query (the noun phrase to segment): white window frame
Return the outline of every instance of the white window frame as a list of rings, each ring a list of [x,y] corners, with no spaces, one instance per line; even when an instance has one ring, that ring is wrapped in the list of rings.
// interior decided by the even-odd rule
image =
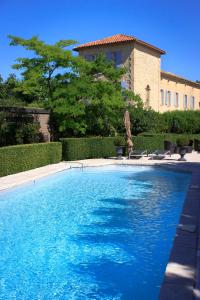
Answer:
[[[161,100],[161,105],[164,106],[165,102],[165,93],[164,89],[162,89],[160,90]]]
[[[190,109],[193,110],[195,109],[195,97],[193,96],[191,96],[190,101]]]
[[[185,93],[184,95],[183,100],[183,105],[185,110],[189,109],[188,108],[188,97]]]
[[[168,91],[168,106],[171,106],[171,91]]]
[[[165,94],[165,105],[168,106],[168,91],[166,89]]]
[[[180,93],[176,92],[174,94],[174,105],[175,107],[179,107],[179,94]]]

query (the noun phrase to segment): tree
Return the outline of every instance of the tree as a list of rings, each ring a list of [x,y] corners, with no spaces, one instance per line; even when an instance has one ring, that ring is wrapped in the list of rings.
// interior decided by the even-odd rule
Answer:
[[[59,119],[59,129],[63,134],[68,136],[73,135],[104,135],[108,134],[113,126],[113,113],[116,114],[116,108],[125,106],[121,91],[120,82],[120,77],[124,71],[114,69],[113,65],[106,62],[106,59],[101,55],[93,62],[88,62],[81,58],[74,60],[71,73],[57,76],[59,83],[53,95],[53,99],[52,104],[54,115],[57,114],[55,119]]]
[[[23,79],[21,84],[18,89],[24,95],[29,95],[31,99],[40,103],[44,106],[52,110],[51,121],[51,126],[54,132],[57,131],[63,136],[82,135],[110,135],[115,133],[122,125],[123,112],[127,99],[131,100],[135,96],[130,92],[122,91],[121,84],[121,76],[125,73],[125,69],[120,68],[116,69],[111,62],[107,62],[105,58],[101,55],[97,57],[95,61],[89,62],[81,57],[74,57],[71,51],[64,48],[73,45],[74,41],[68,40],[63,40],[51,45],[46,44],[42,41],[35,37],[26,40],[18,37],[9,36],[11,40],[10,44],[16,46],[20,45],[33,52],[33,58],[17,58],[18,63],[14,65],[15,69],[22,70]]]
[[[22,82],[18,79],[17,78],[15,74],[9,74],[8,78],[5,81],[0,75],[0,105],[3,106],[23,106],[24,103],[22,102],[24,101],[23,96],[18,90],[21,83]]]
[[[56,76],[61,69],[65,69],[70,68],[73,60],[72,54],[70,50],[66,50],[65,48],[75,43],[75,41],[69,40],[61,40],[53,45],[46,44],[35,36],[30,39],[25,39],[15,36],[9,35],[10,41],[10,46],[23,46],[27,50],[33,51],[34,56],[31,58],[18,58],[17,61],[19,62],[12,66],[13,68],[22,71],[23,80],[22,84],[18,89],[25,95],[30,95],[32,99],[36,101],[43,102],[48,102],[52,97],[57,81]]]

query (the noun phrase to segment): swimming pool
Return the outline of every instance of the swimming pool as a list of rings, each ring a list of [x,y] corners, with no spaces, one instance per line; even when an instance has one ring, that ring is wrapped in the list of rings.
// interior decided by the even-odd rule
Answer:
[[[68,170],[39,180],[34,184],[25,185],[0,194],[0,299],[6,300],[15,299],[53,299],[82,300],[93,299],[112,300],[153,300],[157,299],[168,259],[178,221],[190,178],[190,174],[170,171],[162,168],[135,166],[109,166],[101,167]]]

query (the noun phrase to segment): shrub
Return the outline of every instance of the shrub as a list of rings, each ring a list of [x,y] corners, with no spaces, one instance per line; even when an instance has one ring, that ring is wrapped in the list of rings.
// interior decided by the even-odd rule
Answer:
[[[61,161],[62,153],[62,144],[58,142],[54,142],[50,143],[46,143],[32,144],[21,145],[9,146],[0,148],[0,176],[3,176],[35,168],[43,166],[50,164],[57,163]]]
[[[20,128],[16,130],[16,134],[15,139],[16,137],[16,142],[17,144],[21,144],[38,143],[41,139],[41,135],[39,131],[40,127],[39,124],[35,123],[26,123],[28,124],[23,124]]]
[[[178,147],[188,146],[189,142],[189,140],[185,137],[179,137],[176,142]]]
[[[9,112],[0,111],[0,146],[6,146],[11,145],[22,144],[37,143],[43,141],[43,137],[41,133],[40,132],[40,124],[34,120],[32,115],[19,113],[17,111],[13,114]]]
[[[153,151],[157,149],[162,150],[164,149],[164,140],[167,140],[172,142],[175,143],[177,142],[177,139],[182,138],[186,139],[187,141],[196,139],[200,139],[200,134],[188,134],[182,135],[174,134],[168,133],[170,134],[157,134],[149,133],[145,133],[137,136],[134,136],[133,139],[134,149],[139,150],[145,149],[149,152]]]
[[[65,138],[61,139],[63,150],[63,160],[69,161],[70,160],[75,160],[91,158],[104,158],[116,155],[115,154],[114,139],[114,137],[93,137],[91,138]]]
[[[151,152],[158,149],[161,150],[165,149],[164,148],[164,136],[160,135],[145,136],[139,135],[141,136],[135,136],[133,139],[133,148],[137,150],[144,150],[142,149],[149,151],[147,152]]]
[[[200,133],[200,110],[192,111],[174,111],[162,113],[156,112],[150,109],[133,108],[134,107],[130,109],[130,115],[132,127],[132,133],[135,135],[148,131],[154,133],[164,133],[187,134],[196,134]]]
[[[167,125],[167,132],[175,133],[180,134],[192,134],[200,133],[200,111],[174,111],[170,112],[166,112],[163,114],[163,118],[165,121]]]
[[[125,138],[122,136],[116,136],[114,140],[114,145],[117,146],[124,146],[125,144]]]

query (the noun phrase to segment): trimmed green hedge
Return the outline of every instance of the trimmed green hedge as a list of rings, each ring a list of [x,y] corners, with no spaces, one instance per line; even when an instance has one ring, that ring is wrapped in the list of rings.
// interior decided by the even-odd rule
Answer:
[[[134,148],[138,150],[140,150],[144,149],[148,151],[149,152],[159,149],[159,150],[163,150],[164,148],[164,140],[167,140],[176,143],[176,140],[179,138],[185,137],[190,140],[199,139],[200,139],[200,134],[172,134],[168,133],[164,134],[157,134],[146,133],[136,136],[133,137]]]
[[[62,153],[63,160],[68,161],[73,160],[77,160],[91,158],[105,158],[109,157],[116,156],[116,153],[114,143],[115,137],[93,137],[91,138],[65,138],[61,139],[63,152]],[[182,137],[186,137],[193,140],[195,139],[200,139],[200,135],[194,134],[189,135],[171,134],[148,134],[133,136],[134,149],[139,150],[145,149],[149,152],[151,152],[158,149],[163,150],[164,148],[164,140],[168,140],[175,143],[178,138]]]
[[[114,156],[116,155],[114,143],[114,137],[93,137],[91,138],[65,138],[61,139],[61,140],[63,147],[63,160],[69,161],[70,160],[75,160],[91,158],[104,158]]]
[[[60,162],[62,157],[62,144],[59,142],[52,142],[50,143],[27,144],[23,145],[9,146],[0,148],[0,176],[3,176],[20,172],[47,165]]]
[[[154,137],[146,136],[137,136],[133,137],[133,139],[134,149],[139,150],[146,150],[149,152],[151,152],[158,149],[161,150],[165,149],[164,148],[164,140],[162,137],[158,136],[155,135]]]

